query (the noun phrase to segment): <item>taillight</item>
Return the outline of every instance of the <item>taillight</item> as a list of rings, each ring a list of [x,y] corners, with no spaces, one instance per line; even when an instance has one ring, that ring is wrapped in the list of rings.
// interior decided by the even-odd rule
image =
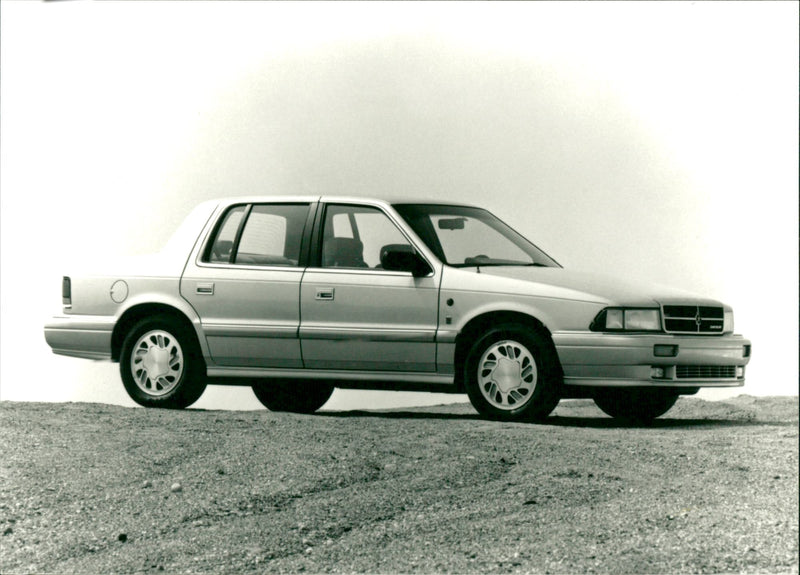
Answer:
[[[62,280],[62,303],[67,306],[71,305],[71,281],[69,277],[64,276]]]

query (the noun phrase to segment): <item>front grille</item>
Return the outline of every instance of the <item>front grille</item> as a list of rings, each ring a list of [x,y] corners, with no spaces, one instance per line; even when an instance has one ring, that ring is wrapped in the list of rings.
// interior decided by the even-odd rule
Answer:
[[[676,379],[736,379],[736,366],[690,365],[678,365],[676,368]]]
[[[688,333],[721,334],[724,328],[724,311],[722,307],[683,305],[663,305],[664,329],[670,333]]]

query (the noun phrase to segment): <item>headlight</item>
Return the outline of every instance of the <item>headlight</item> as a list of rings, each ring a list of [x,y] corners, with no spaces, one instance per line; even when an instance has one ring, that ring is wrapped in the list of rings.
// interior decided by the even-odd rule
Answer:
[[[659,309],[617,308],[606,308],[598,314],[590,327],[593,331],[661,331],[661,321]]]

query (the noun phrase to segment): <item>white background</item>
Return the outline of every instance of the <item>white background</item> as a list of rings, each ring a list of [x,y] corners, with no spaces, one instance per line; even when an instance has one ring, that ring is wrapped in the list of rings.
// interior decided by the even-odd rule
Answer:
[[[42,325],[60,306],[60,279],[74,259],[88,259],[102,269],[103,259],[157,250],[195,203],[209,198],[247,194],[405,195],[475,203],[487,207],[567,267],[663,283],[720,299],[735,307],[737,330],[753,340],[753,356],[744,390],[700,392],[713,399],[740,392],[758,395],[798,393],[798,3],[309,3],[44,3],[2,2],[2,107],[0,400],[92,401],[133,405],[124,393],[115,365],[53,356],[43,340]],[[440,395],[337,392],[329,408],[364,408],[442,400]],[[197,407],[259,408],[248,389],[209,388]]]

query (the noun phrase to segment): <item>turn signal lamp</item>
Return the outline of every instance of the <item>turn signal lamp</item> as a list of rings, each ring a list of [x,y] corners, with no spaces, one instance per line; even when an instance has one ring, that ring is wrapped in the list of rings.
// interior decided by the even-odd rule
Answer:
[[[678,345],[656,344],[653,350],[654,356],[659,357],[676,357],[678,353]]]

